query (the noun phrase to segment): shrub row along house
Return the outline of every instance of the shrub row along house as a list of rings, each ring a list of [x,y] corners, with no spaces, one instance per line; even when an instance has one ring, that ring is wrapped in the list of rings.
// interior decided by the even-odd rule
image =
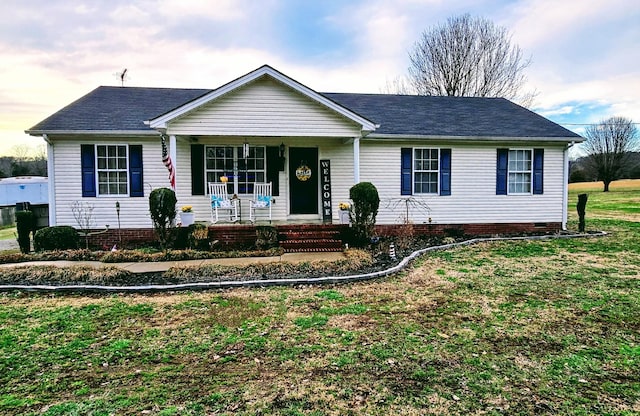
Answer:
[[[275,223],[338,223],[340,203],[348,202],[350,187],[359,182],[372,182],[378,190],[381,202],[377,221],[379,229],[408,222],[432,230],[455,226],[471,233],[541,230],[554,231],[564,228],[567,216],[568,148],[583,138],[541,116],[504,99],[337,93],[319,93],[266,65],[215,89],[186,89],[119,87],[99,87],[26,131],[44,138],[48,146],[50,225],[76,225],[71,209],[73,201],[91,202],[99,224],[117,224],[115,202],[119,203],[122,229],[151,229],[147,195],[153,188],[170,186],[160,138],[165,138],[172,166],[178,205],[192,205],[196,221],[210,221],[211,213],[207,184],[228,177],[227,190],[238,197],[241,221],[246,222],[253,183],[272,183],[271,214]]]

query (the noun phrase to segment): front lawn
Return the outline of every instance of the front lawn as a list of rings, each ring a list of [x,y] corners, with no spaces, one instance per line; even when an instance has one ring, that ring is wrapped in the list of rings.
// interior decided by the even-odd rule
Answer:
[[[67,296],[12,293],[0,296],[0,414],[40,415],[203,415],[216,414],[239,415],[480,414],[513,414],[634,415],[640,411],[640,215],[623,211],[623,204],[604,211],[587,208],[587,228],[609,230],[609,237],[591,239],[486,243],[425,255],[409,270],[394,277],[371,282],[336,286],[252,289],[151,295]],[[589,202],[606,204],[606,196],[592,193]],[[640,193],[638,188],[627,196],[635,199]],[[574,207],[570,225],[576,229]]]

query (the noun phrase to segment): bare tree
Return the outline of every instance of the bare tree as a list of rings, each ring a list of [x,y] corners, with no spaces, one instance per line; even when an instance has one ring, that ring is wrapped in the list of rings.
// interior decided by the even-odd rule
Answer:
[[[423,32],[420,40],[415,43],[413,50],[409,54],[410,59],[409,76],[411,85],[419,95],[469,96],[478,97],[502,97],[516,101],[525,106],[531,105],[536,92],[522,92],[526,79],[524,71],[530,63],[530,59],[525,59],[520,48],[511,44],[511,38],[506,28],[495,25],[487,19],[465,15],[449,18],[447,23],[432,28]]]
[[[85,237],[85,248],[88,249],[88,239],[90,234],[91,236],[90,230],[95,223],[93,213],[94,205],[80,201],[73,201],[71,204],[71,209],[75,220],[80,230],[80,234]]]
[[[403,76],[399,76],[391,80],[387,79],[385,85],[379,89],[382,94],[414,95],[415,95],[415,91],[413,89],[410,81],[407,77]]]
[[[588,167],[604,185],[604,192],[608,192],[610,183],[620,178],[631,153],[639,149],[638,132],[636,127],[632,120],[622,117],[612,117],[588,128],[585,132],[585,141],[582,145],[583,151],[587,154],[586,163]]]
[[[2,173],[10,173],[11,176],[26,176],[30,175],[43,176],[47,176],[47,157],[45,144],[34,147],[24,144],[12,146],[12,151],[14,155],[11,159],[11,166],[9,170],[2,169]]]

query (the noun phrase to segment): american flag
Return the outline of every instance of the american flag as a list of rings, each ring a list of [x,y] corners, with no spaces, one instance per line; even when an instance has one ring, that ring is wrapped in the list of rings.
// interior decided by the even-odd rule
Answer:
[[[175,172],[171,158],[168,152],[168,148],[167,148],[164,135],[161,136],[162,146],[162,159],[163,163],[169,172],[169,177],[171,189],[175,191],[175,185],[176,187],[175,178]]]

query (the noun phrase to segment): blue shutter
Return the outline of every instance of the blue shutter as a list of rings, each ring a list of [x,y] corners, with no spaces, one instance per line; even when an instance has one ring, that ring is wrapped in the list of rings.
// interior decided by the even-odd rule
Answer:
[[[451,195],[451,149],[440,149],[440,196],[447,196]]]
[[[534,149],[533,156],[533,194],[543,194],[543,176],[544,154],[544,149]]]
[[[401,195],[412,195],[412,148],[401,148]]]
[[[507,195],[508,166],[508,157],[509,149],[497,149],[497,167],[496,190],[496,195]]]
[[[279,146],[268,146],[266,149],[266,181],[272,183],[272,196],[279,196],[279,175],[281,162],[279,154]]]
[[[129,145],[129,166],[130,188],[130,197],[144,197],[143,180],[143,173],[142,150],[142,145]]]
[[[205,184],[204,161],[204,145],[200,144],[191,144],[191,173],[192,195],[205,195]]]
[[[82,197],[96,197],[96,183],[95,160],[95,149],[94,145],[81,144],[81,170],[82,192]]]

